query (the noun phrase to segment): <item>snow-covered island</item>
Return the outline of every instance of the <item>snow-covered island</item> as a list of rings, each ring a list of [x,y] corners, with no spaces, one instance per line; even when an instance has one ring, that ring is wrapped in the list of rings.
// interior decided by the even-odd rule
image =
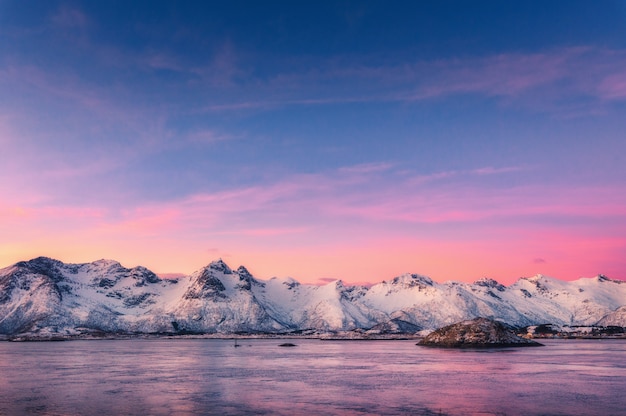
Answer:
[[[140,336],[192,336],[215,337],[250,336],[342,338],[347,339],[414,338],[453,323],[483,317],[504,322],[519,329],[529,327],[532,336],[556,336],[566,327],[574,337],[576,331],[596,325],[608,327],[618,336],[626,325],[626,282],[600,276],[567,282],[539,275],[521,279],[507,287],[489,278],[471,283],[450,282],[438,283],[423,275],[407,274],[366,287],[346,285],[339,280],[321,286],[302,284],[291,278],[256,279],[243,265],[234,270],[221,260],[215,261],[188,276],[175,279],[162,278],[144,267],[126,268],[116,261],[104,260],[81,264],[67,264],[45,257],[41,258],[20,262],[0,270],[0,339],[61,339]],[[543,331],[548,323],[554,332]]]

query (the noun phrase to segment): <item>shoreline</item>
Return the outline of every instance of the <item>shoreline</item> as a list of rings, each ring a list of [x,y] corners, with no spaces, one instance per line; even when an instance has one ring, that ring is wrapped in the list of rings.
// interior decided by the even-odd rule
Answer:
[[[137,340],[169,339],[173,340],[184,339],[246,340],[259,339],[292,340],[297,339],[314,339],[322,341],[414,341],[423,339],[423,335],[409,334],[378,334],[356,336],[352,334],[305,334],[301,335],[295,334],[138,334],[88,334],[66,335],[35,336],[26,334],[20,335],[0,335],[0,342],[53,342],[76,341]],[[604,335],[596,336],[567,336],[535,337],[531,339],[546,340],[626,340],[626,335],[621,334],[617,336]]]

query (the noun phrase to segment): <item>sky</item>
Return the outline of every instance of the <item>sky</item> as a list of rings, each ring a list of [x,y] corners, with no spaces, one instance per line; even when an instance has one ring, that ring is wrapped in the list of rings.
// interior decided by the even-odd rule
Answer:
[[[626,280],[626,1],[448,1],[426,2],[400,1],[32,1],[0,0],[0,267],[43,255],[76,264],[109,257],[130,268],[140,264],[158,273],[190,273],[221,257],[231,268],[244,264],[257,278],[292,277],[306,284],[340,279],[349,284],[380,282],[406,272],[424,274],[438,281],[472,281],[486,276],[505,284],[539,273],[564,280],[601,275]]]

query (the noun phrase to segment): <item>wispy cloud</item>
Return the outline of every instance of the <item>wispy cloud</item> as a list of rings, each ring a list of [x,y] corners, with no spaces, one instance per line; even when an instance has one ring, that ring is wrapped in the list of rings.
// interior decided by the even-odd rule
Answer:
[[[417,87],[413,95],[408,95],[407,99],[419,100],[453,94],[474,93],[497,96],[516,96],[533,89],[548,85],[571,75],[570,61],[577,58],[583,53],[585,49],[567,49],[550,53],[520,54],[505,54],[476,59],[458,59],[434,63],[430,68],[421,70],[429,76],[428,82]]]
[[[565,189],[555,198],[549,188],[537,185],[506,189],[488,188],[458,180],[456,176],[442,175],[436,186],[427,181],[418,181],[390,172],[388,164],[371,164],[343,168],[327,174],[299,175],[275,183],[212,193],[199,193],[181,200],[124,211],[120,221],[116,226],[120,229],[147,230],[170,229],[195,229],[217,234],[267,236],[310,232],[314,227],[356,220],[365,221],[419,224],[463,223],[490,220],[543,218],[547,216],[571,217],[574,222],[582,218],[601,218],[607,216],[625,217],[626,200],[614,189]],[[353,188],[356,178],[369,184],[367,188]],[[40,215],[54,215],[64,210],[40,211]],[[477,178],[487,173],[479,172]],[[497,170],[488,170],[491,175]]]
[[[495,176],[508,174],[528,170],[528,167],[516,166],[495,167],[488,166],[469,170],[452,170],[435,172],[428,174],[413,175],[408,172],[405,173],[409,176],[408,183],[415,185],[423,185],[431,182],[449,180],[455,178],[460,179],[475,176]]]
[[[495,175],[505,173],[519,172],[528,169],[520,166],[501,167],[497,168],[489,166],[488,167],[484,167],[473,170],[469,172],[479,175]]]
[[[333,59],[315,66],[314,70],[289,72],[289,68],[267,80],[254,80],[245,100],[213,103],[203,107],[207,111],[250,110],[269,110],[286,106],[382,102],[415,102],[471,94],[487,96],[543,111],[554,113],[570,113],[578,110],[565,103],[566,99],[581,98],[591,100],[586,106],[585,114],[595,111],[596,107],[603,105],[602,100],[622,100],[626,95],[624,85],[624,75],[620,69],[626,64],[626,51],[601,49],[589,47],[573,47],[530,54],[503,54],[478,58],[464,58],[406,63],[400,65],[378,66],[356,63],[352,60]],[[267,96],[269,91],[272,98],[254,98],[254,96]]]
[[[599,84],[597,88],[598,95],[602,98],[609,100],[622,100],[626,99],[626,71],[622,72],[618,72],[611,74],[607,75]]]
[[[188,143],[203,144],[213,144],[219,142],[231,140],[233,139],[233,136],[220,133],[214,130],[206,129],[196,130],[191,132],[186,135],[186,139]]]
[[[195,111],[202,112],[214,112],[249,110],[269,109],[283,106],[288,103],[283,102],[279,101],[242,101],[244,102],[212,104],[206,106],[202,109]]]
[[[412,181],[410,175],[388,163],[373,163],[368,165],[356,165],[312,175],[294,175],[275,182],[209,193],[205,192],[163,202],[128,201],[128,206],[120,207],[117,201],[107,206],[92,206],[87,203],[47,205],[45,201],[5,201],[0,204],[0,236],[16,241],[37,241],[44,236],[62,235],[69,248],[86,238],[106,244],[108,252],[141,245],[143,251],[176,246],[193,256],[213,258],[225,252],[249,253],[250,258],[264,263],[277,256],[287,256],[314,264],[316,259],[323,258],[333,265],[346,256],[362,256],[365,251],[374,258],[389,256],[389,248],[406,262],[420,252],[432,254],[427,262],[445,265],[446,251],[458,253],[468,250],[468,256],[483,255],[491,250],[517,252],[516,245],[524,241],[524,265],[536,250],[551,258],[549,266],[558,268],[565,261],[561,251],[614,251],[626,245],[623,236],[626,228],[614,224],[626,224],[626,190],[614,187],[574,188],[563,189],[541,183],[505,188],[484,186],[485,174],[445,175],[434,181]],[[219,253],[207,252],[205,247],[219,243]],[[357,177],[370,185],[366,187],[353,187]],[[475,240],[480,241],[480,248],[463,245]],[[506,175],[517,175],[517,170],[502,169]],[[607,218],[612,225],[609,233],[604,224]],[[582,238],[594,243],[579,245]],[[506,258],[510,262],[515,256],[509,252]],[[379,260],[381,270],[389,264]],[[92,243],[91,251],[101,247]],[[313,270],[324,270],[317,264]],[[489,168],[489,174],[499,170]],[[376,254],[384,246],[387,250]]]
[[[89,24],[89,19],[85,13],[81,10],[77,8],[66,5],[62,5],[50,18],[51,22],[56,26],[63,28],[78,28],[82,29],[86,28]]]
[[[384,162],[376,162],[374,163],[368,163],[345,167],[339,168],[339,172],[342,172],[350,174],[364,174],[380,172],[387,171],[394,167],[394,163]]]
[[[301,226],[299,227],[285,227],[263,228],[236,229],[224,231],[215,232],[214,235],[229,235],[250,236],[259,237],[282,236],[292,234],[302,234],[307,232],[311,230],[311,227],[305,227]]]
[[[405,99],[396,97],[384,97],[373,95],[375,96],[357,97],[339,97],[317,98],[287,99],[280,99],[270,100],[264,99],[222,104],[212,104],[204,107],[198,111],[207,112],[221,112],[237,110],[268,110],[286,107],[287,106],[317,106],[343,104],[365,103],[387,101],[391,102],[396,101],[405,101]]]

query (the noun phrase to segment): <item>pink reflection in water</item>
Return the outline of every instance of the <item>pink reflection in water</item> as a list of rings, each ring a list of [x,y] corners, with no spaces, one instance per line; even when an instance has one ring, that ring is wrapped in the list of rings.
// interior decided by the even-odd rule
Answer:
[[[626,382],[626,341],[549,341],[544,348],[473,351],[439,350],[419,347],[412,341],[336,341],[296,340],[297,348],[278,348],[279,340],[243,340],[239,349],[228,340],[127,340],[123,341],[81,341],[58,343],[0,344],[0,414],[90,414],[96,411],[102,414],[155,415],[184,414],[421,414],[425,415],[506,414],[561,414],[565,415],[620,414],[626,405],[622,390]]]

